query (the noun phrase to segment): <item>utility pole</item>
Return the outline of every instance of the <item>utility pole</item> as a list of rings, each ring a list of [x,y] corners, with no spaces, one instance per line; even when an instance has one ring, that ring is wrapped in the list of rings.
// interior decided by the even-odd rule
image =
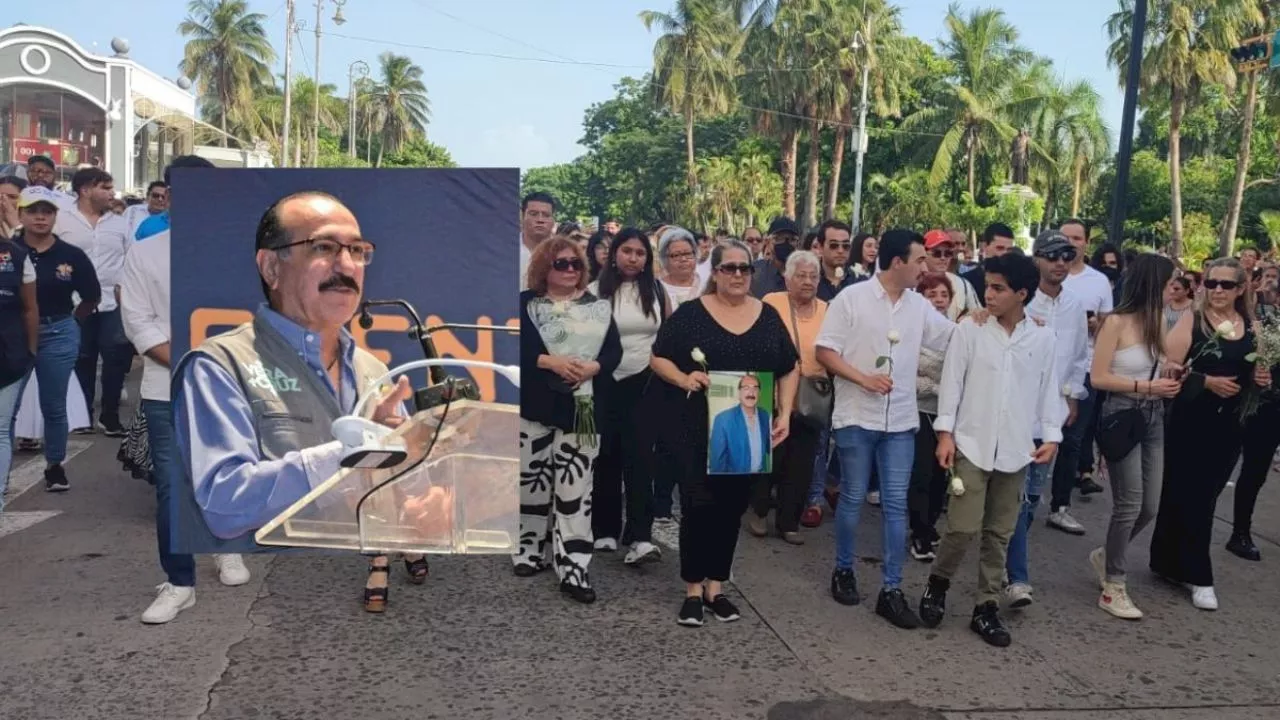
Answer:
[[[369,73],[369,66],[363,60],[356,60],[349,67],[349,92],[348,96],[349,112],[348,133],[349,157],[354,160],[357,156],[356,150],[357,96],[354,83],[357,69],[361,78],[367,77]]]
[[[286,41],[284,64],[285,85],[284,94],[283,125],[281,147],[281,167],[289,167],[291,128],[292,90],[292,42],[295,29],[295,0],[287,0]]]
[[[865,154],[867,146],[866,129],[866,119],[868,107],[869,61],[869,40],[860,31],[856,32],[851,45],[856,57],[859,50],[864,50],[861,58],[862,68],[859,114],[859,123],[857,140],[858,144],[855,167],[855,182],[853,216],[851,224],[854,235],[860,232],[861,220],[862,190]],[[869,0],[863,0],[861,20],[864,30],[870,31],[870,23],[867,14]]]
[[[321,25],[324,0],[316,0],[315,43],[314,73],[313,80],[313,104],[311,162],[311,166],[316,167],[318,160],[318,134],[320,118],[320,79],[321,57]]]
[[[1145,29],[1147,14],[1147,0],[1134,0],[1133,25],[1131,31],[1131,44],[1126,87],[1122,113],[1122,123],[1120,132],[1115,184],[1112,195],[1110,221],[1107,236],[1108,241],[1119,247],[1123,241],[1123,232],[1126,208],[1125,203],[1129,180],[1136,109],[1143,57]]]

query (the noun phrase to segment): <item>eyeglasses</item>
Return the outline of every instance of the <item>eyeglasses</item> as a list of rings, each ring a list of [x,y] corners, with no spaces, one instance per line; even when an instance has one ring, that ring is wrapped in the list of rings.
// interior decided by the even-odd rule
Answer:
[[[577,258],[555,258],[552,263],[552,268],[559,272],[580,272],[584,269],[584,265],[583,261]]]
[[[342,243],[336,240],[325,238],[310,238],[305,240],[269,248],[274,251],[279,251],[298,246],[307,246],[311,256],[315,258],[321,258],[332,261],[337,259],[343,250],[347,251],[356,265],[367,266],[371,264],[376,246],[367,240],[349,244]]]
[[[1050,262],[1073,262],[1077,255],[1075,249],[1064,249],[1040,253],[1038,256]]]
[[[749,264],[723,264],[717,267],[717,271],[723,274],[732,275],[751,276],[754,272],[754,267]]]
[[[930,255],[936,259],[949,259],[953,257],[955,253],[951,248],[936,248],[930,251]]]
[[[678,252],[667,255],[667,259],[671,261],[694,259],[694,253],[690,252]]]
[[[164,200],[167,196],[163,193],[153,193],[149,195],[149,199],[156,200]]]
[[[1227,291],[1232,291],[1238,289],[1242,284],[1235,281],[1205,279],[1202,283],[1203,287],[1209,290],[1215,290],[1220,288]]]

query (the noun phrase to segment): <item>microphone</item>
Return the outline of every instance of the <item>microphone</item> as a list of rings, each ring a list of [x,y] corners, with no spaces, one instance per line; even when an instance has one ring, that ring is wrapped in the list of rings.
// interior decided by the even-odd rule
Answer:
[[[440,356],[430,336],[436,331],[447,330],[503,331],[518,335],[518,328],[446,323],[425,328],[419,314],[409,302],[401,299],[388,300],[365,300],[360,305],[359,325],[366,331],[373,326],[373,318],[369,311],[369,307],[397,307],[405,311],[411,318],[413,326],[408,332],[409,337],[418,340],[426,360],[437,360]],[[429,369],[430,387],[414,389],[415,406],[419,412],[456,400],[480,400],[480,391],[471,378],[460,378],[448,375],[440,365],[431,365]]]

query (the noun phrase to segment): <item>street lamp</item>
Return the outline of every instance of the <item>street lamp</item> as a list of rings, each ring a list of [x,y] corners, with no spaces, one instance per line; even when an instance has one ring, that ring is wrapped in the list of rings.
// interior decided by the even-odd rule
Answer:
[[[320,80],[321,58],[321,31],[322,17],[325,0],[316,0],[315,47],[315,61],[313,82],[314,86],[313,91],[314,101],[313,106],[312,139],[312,166],[316,166],[318,159],[318,134],[320,122]],[[348,0],[332,0],[337,9],[332,19],[335,24],[340,26],[346,22],[342,14],[342,8]]]
[[[862,60],[861,97],[859,107],[859,123],[856,140],[858,144],[855,169],[855,182],[853,215],[851,225],[855,235],[860,231],[863,177],[865,153],[867,148],[866,131],[866,121],[868,106],[869,63],[864,53]],[[859,52],[867,48],[867,42],[859,30],[851,42],[850,49],[856,57]]]
[[[348,141],[350,158],[354,160],[356,156],[355,136],[357,115],[356,110],[357,97],[354,83],[357,75],[362,79],[368,77],[370,70],[368,64],[361,60],[357,60],[349,65],[349,89],[348,100],[349,108]],[[335,22],[340,15],[339,7],[339,15],[335,17]]]

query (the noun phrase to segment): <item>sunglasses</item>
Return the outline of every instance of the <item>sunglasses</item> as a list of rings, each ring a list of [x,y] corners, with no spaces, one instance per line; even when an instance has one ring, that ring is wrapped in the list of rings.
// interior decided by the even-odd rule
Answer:
[[[1063,250],[1056,250],[1041,253],[1037,256],[1051,262],[1073,262],[1077,256],[1077,252],[1073,249],[1065,249]]]
[[[754,271],[754,267],[749,264],[723,264],[717,267],[717,271],[723,274],[730,275],[735,275],[748,276],[752,275]]]
[[[930,251],[930,255],[936,259],[949,259],[953,257],[955,253],[952,249],[946,248],[938,248]]]
[[[584,265],[583,261],[577,258],[557,258],[552,263],[552,268],[557,271],[562,272],[580,272],[584,269]]]
[[[1209,290],[1215,290],[1220,288],[1227,291],[1237,290],[1241,285],[1241,284],[1235,281],[1206,279],[1202,282],[1203,287]]]
[[[164,200],[166,196],[162,193],[153,193],[149,195],[149,199],[158,200]]]
[[[853,245],[849,242],[831,242],[826,245],[827,249],[838,250],[850,250]]]

